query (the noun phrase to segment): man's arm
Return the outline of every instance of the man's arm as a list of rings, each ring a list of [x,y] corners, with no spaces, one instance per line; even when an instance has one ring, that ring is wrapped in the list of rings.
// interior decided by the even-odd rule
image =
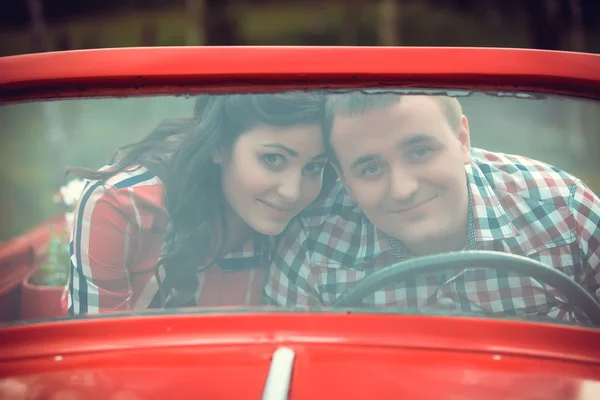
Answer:
[[[299,220],[293,220],[280,237],[273,255],[269,273],[265,287],[265,300],[266,304],[286,306],[317,306],[321,304],[316,286],[311,271],[310,254],[306,246],[307,230]]]
[[[573,210],[577,232],[577,241],[579,245],[582,269],[581,274],[581,283],[600,301],[600,198],[595,194],[582,182],[578,180],[572,199],[571,209]]]

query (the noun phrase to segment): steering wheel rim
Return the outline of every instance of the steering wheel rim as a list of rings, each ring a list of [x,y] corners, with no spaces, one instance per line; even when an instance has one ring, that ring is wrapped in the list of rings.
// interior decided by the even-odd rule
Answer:
[[[579,308],[583,311],[595,326],[600,326],[600,304],[589,292],[570,277],[558,270],[535,260],[519,255],[490,251],[468,251],[466,252],[444,253],[435,255],[412,258],[392,265],[368,276],[346,291],[333,302],[333,307],[351,307],[360,305],[366,296],[391,283],[397,283],[417,275],[438,272],[452,268],[463,268],[478,267],[510,270],[531,277],[560,291]]]

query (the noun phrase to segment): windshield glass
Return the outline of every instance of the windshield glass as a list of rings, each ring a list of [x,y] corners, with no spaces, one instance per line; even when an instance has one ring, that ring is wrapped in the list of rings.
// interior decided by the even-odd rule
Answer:
[[[311,312],[352,310],[371,313],[457,315],[591,325],[600,294],[600,171],[599,101],[554,95],[430,89],[366,89],[243,94],[80,99],[28,102],[0,106],[4,134],[0,152],[4,161],[0,253],[0,316],[3,323],[102,315],[214,311],[272,312],[276,311]]]

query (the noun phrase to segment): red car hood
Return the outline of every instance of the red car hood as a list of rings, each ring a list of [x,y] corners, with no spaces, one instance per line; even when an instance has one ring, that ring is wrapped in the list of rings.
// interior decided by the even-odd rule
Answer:
[[[0,330],[0,339],[3,349],[0,355],[0,393],[7,399],[145,399],[186,398],[226,399],[259,398],[263,394],[275,351],[286,346],[294,352],[289,389],[290,399],[374,398],[449,399],[600,399],[600,331],[550,324],[455,317],[282,313],[233,314],[151,316],[86,319],[15,326]]]

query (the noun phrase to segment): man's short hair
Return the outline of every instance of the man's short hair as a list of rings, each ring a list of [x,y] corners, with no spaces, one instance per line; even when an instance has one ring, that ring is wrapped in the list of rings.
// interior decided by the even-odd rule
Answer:
[[[355,91],[353,92],[328,94],[325,109],[325,124],[324,129],[325,141],[325,145],[330,158],[334,162],[339,165],[331,144],[331,132],[335,116],[359,116],[370,110],[378,108],[382,108],[400,101],[405,96],[411,95],[396,93],[366,93],[362,91]],[[433,100],[437,102],[446,118],[451,129],[457,134],[463,113],[461,103],[454,97],[435,94],[437,95],[429,95]]]

